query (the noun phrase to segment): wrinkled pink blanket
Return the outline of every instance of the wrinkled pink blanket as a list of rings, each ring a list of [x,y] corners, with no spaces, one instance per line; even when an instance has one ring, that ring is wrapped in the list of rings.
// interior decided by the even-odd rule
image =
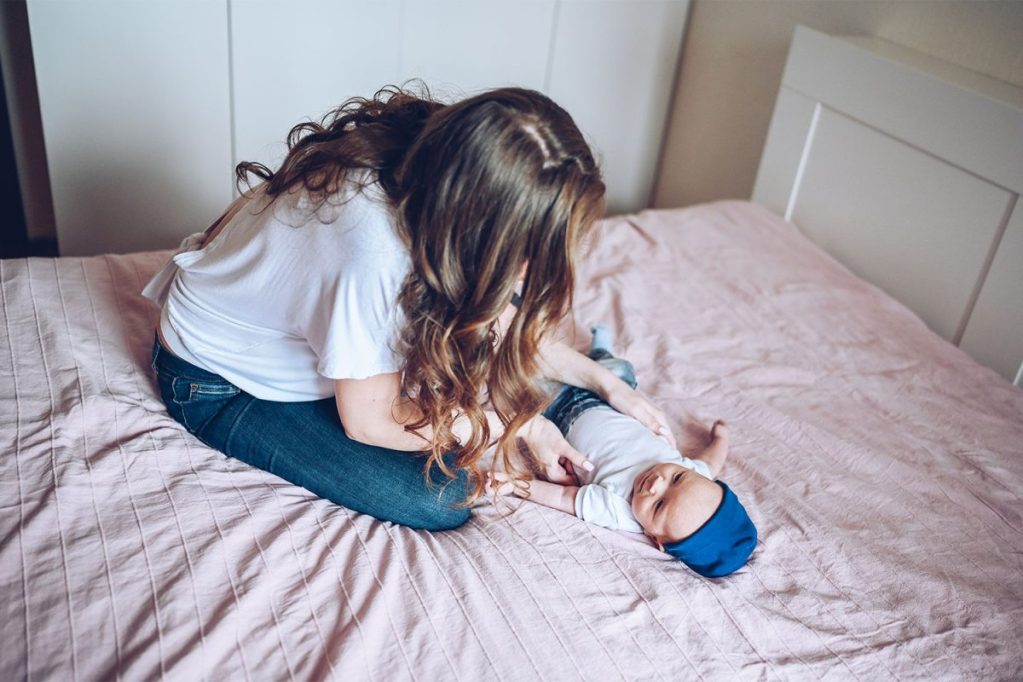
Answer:
[[[724,202],[682,210],[652,211],[602,222],[580,270],[575,312],[581,344],[585,322],[606,321],[617,329],[620,353],[636,364],[641,388],[664,406],[687,447],[696,446],[714,417],[730,420],[734,446],[723,474],[758,524],[761,541],[749,565],[728,579],[704,580],[632,536],[589,526],[568,515],[527,504],[509,519],[481,506],[468,526],[446,533],[415,532],[348,511],[203,446],[166,415],[148,367],[156,309],[137,293],[168,252],[0,262],[2,289],[0,428],[3,446],[0,480],[1,679],[242,679],[509,680],[532,679],[1007,679],[1023,675],[1023,393],[933,334],[909,310],[851,274],[803,238],[796,228],[751,203]]]

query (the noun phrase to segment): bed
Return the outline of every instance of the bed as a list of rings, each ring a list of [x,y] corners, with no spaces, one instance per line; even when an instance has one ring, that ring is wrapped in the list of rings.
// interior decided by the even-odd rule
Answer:
[[[207,448],[166,415],[148,366],[157,309],[137,293],[170,252],[0,262],[0,375],[8,378],[0,403],[2,514],[0,518],[0,579],[2,583],[0,679],[544,679],[1013,679],[1023,674],[1023,391],[927,326],[921,316],[845,266],[807,236],[807,228],[759,202],[730,201],[608,218],[599,224],[581,262],[574,313],[565,332],[582,344],[587,323],[603,320],[617,331],[619,352],[635,364],[641,388],[669,412],[684,450],[699,444],[713,418],[730,420],[733,447],[722,477],[739,494],[761,534],[750,563],[728,579],[702,579],[634,536],[593,527],[557,511],[525,504],[511,516],[482,504],[465,527],[442,533],[413,531],[348,511]]]

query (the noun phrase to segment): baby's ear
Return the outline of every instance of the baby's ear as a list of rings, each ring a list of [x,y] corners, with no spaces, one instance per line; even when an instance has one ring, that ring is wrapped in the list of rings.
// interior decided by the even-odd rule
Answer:
[[[644,535],[649,539],[657,546],[660,551],[664,552],[664,546],[656,537],[645,531],[644,530]]]

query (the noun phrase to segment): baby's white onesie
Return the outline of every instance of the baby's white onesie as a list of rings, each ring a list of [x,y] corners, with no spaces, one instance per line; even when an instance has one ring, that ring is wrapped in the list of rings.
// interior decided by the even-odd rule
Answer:
[[[566,436],[569,443],[585,455],[595,465],[592,472],[577,470],[583,484],[575,500],[575,512],[577,517],[600,526],[640,533],[644,531],[631,512],[631,499],[633,483],[636,477],[655,464],[673,461],[710,479],[714,478],[705,462],[682,456],[662,437],[656,435],[635,419],[617,412],[609,406],[602,405],[586,410],[575,419]]]

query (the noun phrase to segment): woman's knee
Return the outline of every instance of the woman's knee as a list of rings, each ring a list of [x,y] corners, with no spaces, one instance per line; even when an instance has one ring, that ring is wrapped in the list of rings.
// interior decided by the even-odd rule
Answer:
[[[437,531],[454,529],[466,523],[471,515],[471,510],[464,504],[468,493],[469,479],[467,471],[463,469],[455,469],[456,478],[450,479],[435,467],[431,472],[431,483],[426,485],[422,495],[411,504],[410,517],[404,525],[424,530]]]
[[[416,526],[418,529],[431,531],[443,531],[455,529],[465,524],[469,519],[471,515],[471,510],[467,508],[451,506],[452,507],[438,508],[434,509],[421,519],[420,523]]]

